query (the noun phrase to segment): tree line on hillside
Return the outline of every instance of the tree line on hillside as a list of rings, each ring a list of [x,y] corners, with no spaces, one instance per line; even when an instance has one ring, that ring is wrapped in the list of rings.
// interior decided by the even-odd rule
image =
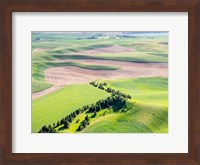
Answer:
[[[42,127],[39,131],[39,133],[55,133],[55,131],[56,133],[55,128],[60,126],[63,125],[64,125],[63,128],[67,128],[65,129],[69,128],[70,124],[76,116],[88,109],[90,107],[87,105],[85,106],[83,106],[83,107],[76,110],[68,115],[64,118],[60,119],[62,120],[57,121],[57,124],[53,123],[53,128],[50,124],[48,127],[46,125]]]
[[[99,89],[104,90],[109,93],[110,93],[114,96],[115,95],[121,96],[125,98],[131,99],[131,96],[127,94],[123,93],[118,90],[117,91],[111,88],[112,87],[107,87],[106,89],[107,83],[103,82],[105,83],[99,83],[99,84],[94,82],[93,80],[92,82],[88,83],[90,84],[94,86],[94,87],[98,87]]]
[[[126,101],[127,99],[121,96],[117,95],[113,95],[111,96],[110,96],[105,99],[100,100],[98,101],[94,104],[92,104],[88,110],[89,113],[94,112],[98,112],[102,109],[105,109],[113,106],[118,108],[115,110],[118,110],[123,107],[126,103]]]
[[[53,127],[51,125],[47,126],[46,125],[42,127],[39,131],[39,133],[56,133],[55,128],[60,126],[63,125],[63,128],[66,129],[70,127],[70,123],[75,119],[77,115],[84,112],[89,113],[93,113],[94,118],[100,110],[113,107],[113,111],[117,112],[119,110],[123,108],[126,104],[127,99],[131,99],[131,96],[121,92],[119,90],[117,91],[109,87],[108,88],[106,83],[99,83],[99,84],[92,81],[92,82],[88,83],[94,86],[94,87],[98,87],[99,89],[104,90],[109,93],[111,93],[111,96],[110,96],[105,99],[98,100],[97,102],[90,105],[86,105],[74,111],[70,114],[58,121],[56,125],[54,122]],[[86,126],[90,124],[88,115],[86,115],[85,119],[81,122],[77,130],[78,131],[79,131],[83,130]]]

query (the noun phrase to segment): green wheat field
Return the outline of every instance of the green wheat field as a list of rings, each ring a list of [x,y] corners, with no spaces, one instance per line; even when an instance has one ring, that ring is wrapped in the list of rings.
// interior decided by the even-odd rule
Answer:
[[[32,32],[32,133],[168,133],[168,32]]]

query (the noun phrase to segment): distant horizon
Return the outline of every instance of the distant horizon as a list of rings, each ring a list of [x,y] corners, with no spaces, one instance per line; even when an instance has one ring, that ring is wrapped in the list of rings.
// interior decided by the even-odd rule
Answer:
[[[168,31],[32,31],[32,33],[56,33],[54,34],[63,33],[67,33],[65,34],[70,33],[76,34],[85,33],[116,33],[131,34],[144,34],[153,33],[151,34],[158,33],[166,33],[166,34],[170,32]]]

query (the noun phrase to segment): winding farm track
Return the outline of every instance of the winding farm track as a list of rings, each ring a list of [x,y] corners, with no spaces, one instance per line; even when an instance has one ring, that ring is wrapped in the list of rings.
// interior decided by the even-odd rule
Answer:
[[[57,90],[62,88],[64,86],[53,86],[49,88],[39,92],[33,93],[32,94],[32,98],[33,100],[40,97],[52,92],[56,91]]]
[[[100,65],[117,66],[121,68],[118,70],[94,70],[86,69],[74,66],[69,66],[55,67],[49,68],[44,72],[45,74],[45,80],[46,82],[54,84],[54,86],[43,91],[35,93],[32,94],[32,99],[36,99],[37,98],[45,95],[56,90],[57,90],[66,85],[75,84],[86,83],[94,80],[101,79],[107,79],[111,80],[114,79],[127,78],[148,77],[156,77],[154,76],[168,77],[168,64],[166,63],[145,63],[127,62],[108,60],[99,60],[91,59],[85,60],[57,60],[53,62],[78,62],[82,64],[96,65]]]

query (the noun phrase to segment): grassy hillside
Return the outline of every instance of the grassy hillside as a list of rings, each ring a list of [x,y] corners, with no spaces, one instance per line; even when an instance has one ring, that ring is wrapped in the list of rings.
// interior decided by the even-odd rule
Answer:
[[[33,61],[46,61],[46,60],[50,61],[60,59],[58,60],[71,59],[109,59],[123,61],[144,62],[167,62],[168,54],[167,49],[168,45],[160,44],[163,42],[155,41],[150,41],[152,42],[147,41],[142,43],[133,41],[125,40],[125,39],[120,42],[116,42],[115,40],[104,41],[108,45],[104,44],[104,45],[99,41],[93,41],[97,43],[96,44],[96,45],[88,43],[88,41],[84,41],[88,44],[82,43],[78,43],[78,42],[74,44],[72,48],[71,44],[68,48],[68,45],[56,47],[56,48],[51,49],[43,48],[47,50],[41,52],[33,53]],[[113,45],[117,45],[126,47],[131,48],[135,51],[127,53],[126,53],[104,54],[100,54],[88,55],[81,51],[90,50],[92,50],[100,47],[105,48]],[[140,46],[135,46],[135,45],[139,44]],[[76,54],[72,53],[76,52]],[[133,43],[135,44],[130,44]]]
[[[110,86],[114,89],[119,90],[123,92],[131,95],[133,100],[139,103],[151,105],[159,105],[168,106],[168,80],[167,78],[157,77],[153,77],[149,78],[145,78],[129,79],[121,79],[109,81],[108,80],[106,81],[108,85],[109,86]],[[99,81],[97,82],[104,82],[104,80]]]
[[[57,91],[44,96],[32,101],[32,132],[38,132],[39,130],[42,126],[50,124],[55,123],[59,120],[67,115],[73,111],[83,106],[83,105],[90,104],[100,99],[107,97],[109,95],[105,92],[97,89],[88,84],[85,84],[81,85],[75,85],[67,86]]]
[[[153,132],[166,133],[168,132],[168,108],[164,106],[152,106],[141,104],[135,104],[128,112],[124,113],[112,114],[105,117],[100,117],[96,122],[92,123],[81,132],[85,133],[136,133],[149,133]]]
[[[127,121],[128,122],[123,122],[111,121],[107,119],[107,120],[98,121],[98,123],[92,125],[86,128],[83,132],[84,133],[117,133],[151,133],[151,130],[142,123],[135,121],[131,122]]]
[[[90,119],[90,125],[85,128],[82,132],[85,133],[99,133],[103,132],[108,133],[110,132],[115,133],[122,133],[124,132],[129,133],[133,133],[168,132],[168,92],[167,94],[168,87],[167,78],[156,77],[152,78],[123,79],[110,81],[102,80],[97,82],[105,82],[114,89],[130,94],[132,98],[128,102],[128,106],[123,110],[116,113],[112,109],[105,109],[98,112],[96,117],[94,118],[92,114],[83,113],[77,116],[72,122],[69,129],[62,129],[63,125],[55,129],[59,132],[65,132],[72,133],[76,132],[81,122],[88,114]],[[55,123],[63,118],[70,113],[79,108],[85,105],[94,103],[100,99],[107,97],[109,94],[106,92],[87,84],[82,85],[71,85],[50,94],[37,99],[33,101],[32,110],[32,121],[33,119],[32,128],[33,132],[37,132],[43,125],[47,125]]]
[[[166,34],[158,36],[154,36],[153,38],[137,37],[139,38],[112,38],[110,37],[102,39],[101,38],[93,39],[83,39],[79,40],[80,36],[81,35],[85,36],[89,34],[52,34],[36,33],[38,34],[32,33],[32,61],[39,61],[59,59],[64,59],[73,58],[79,57],[79,59],[91,58],[91,56],[88,57],[86,54],[82,53],[82,51],[92,50],[98,48],[104,48],[116,45],[122,46],[130,48],[135,51],[128,53],[124,54],[119,53],[118,55],[114,54],[107,54],[103,56],[101,54],[97,54],[92,58],[97,58],[106,59],[109,57],[118,60],[138,61],[138,56],[143,56],[140,62],[167,62],[166,58],[168,55],[168,39]],[[75,55],[72,53],[78,53],[79,56]],[[149,59],[144,57],[148,57],[151,58],[147,61],[145,60]],[[41,39],[36,40],[37,36]],[[154,56],[158,56],[157,60]]]
[[[115,89],[126,93],[132,96],[130,103],[132,106],[128,112],[109,115],[106,117],[99,118],[95,123],[90,124],[87,128],[82,131],[85,132],[108,132],[106,133],[113,132],[117,133],[120,132],[135,132],[139,133],[144,132],[161,132],[165,133],[168,132],[168,78],[163,78],[156,77],[154,78],[144,78],[130,79],[126,79],[111,81],[102,81],[107,82],[108,86],[110,86]]]
[[[78,127],[85,117],[88,115],[90,119],[89,124],[86,128],[81,131],[83,133],[146,133],[155,132],[164,133],[168,132],[168,92],[167,94],[168,86],[167,84],[168,78],[155,77],[153,78],[146,78],[128,79],[124,79],[112,81],[108,81],[104,80],[97,82],[105,82],[114,89],[129,93],[132,98],[128,101],[127,106],[118,112],[114,112],[112,108],[106,109],[99,111],[94,118],[93,113],[89,113],[85,112],[77,116],[70,124],[70,128],[64,130],[62,125],[56,128],[57,131],[62,133],[66,132],[71,133],[77,132]],[[97,88],[94,88],[100,91],[105,92]],[[159,95],[156,97],[154,96]]]
[[[32,82],[32,92],[35,93],[33,92],[38,92],[48,88],[52,86],[52,84],[47,83],[43,81],[38,81],[33,79]]]
[[[61,60],[72,59],[76,60],[83,59],[92,59],[107,60],[124,61],[132,62],[149,63],[153,62],[154,63],[159,63],[157,62],[166,63],[168,59],[168,58],[165,53],[159,53],[161,54],[155,53],[150,52],[152,53],[144,52],[142,53],[138,52],[134,52],[136,53],[131,53],[107,54],[103,54],[87,55],[83,54],[69,55],[58,55],[60,54],[55,55],[55,54],[47,56],[41,56],[42,60],[50,60],[48,61],[57,60]]]

